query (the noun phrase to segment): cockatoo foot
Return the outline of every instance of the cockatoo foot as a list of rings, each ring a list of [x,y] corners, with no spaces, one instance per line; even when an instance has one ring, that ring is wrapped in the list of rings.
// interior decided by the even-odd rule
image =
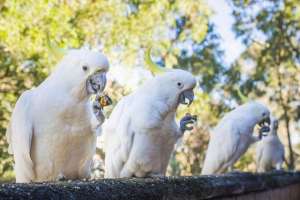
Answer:
[[[67,179],[61,172],[56,179],[56,181],[67,181]]]
[[[196,115],[192,115],[188,113],[180,120],[180,129],[183,134],[186,130],[191,130],[194,128],[186,125],[191,124],[192,124],[196,122],[197,121],[197,117]]]
[[[276,168],[271,171],[276,172],[284,172],[284,169],[283,168],[277,169]]]
[[[275,171],[283,171],[282,164],[283,163],[277,163],[275,169]]]
[[[93,108],[93,113],[94,113],[98,121],[103,122],[104,122],[105,118],[105,117],[102,111],[103,109],[101,103],[100,105],[100,101],[97,100],[93,102],[93,106],[92,110]]]
[[[267,136],[267,134],[270,130],[270,127],[266,126],[262,126],[259,130],[259,137],[258,135],[259,140],[261,140],[263,136]]]

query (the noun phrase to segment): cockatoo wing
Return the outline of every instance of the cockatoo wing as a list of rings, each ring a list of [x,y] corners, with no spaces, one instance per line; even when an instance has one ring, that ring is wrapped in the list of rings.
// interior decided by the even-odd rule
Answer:
[[[30,113],[32,91],[25,91],[21,96],[17,102],[14,110],[12,116],[9,127],[7,130],[6,135],[8,140],[10,152],[14,154],[15,162],[15,170],[16,174],[17,182],[27,182],[31,180],[34,176],[33,167],[33,163],[30,156],[31,144],[33,133],[33,126]]]
[[[131,96],[127,96],[122,99],[117,105],[114,109],[110,117],[103,125],[104,139],[103,137],[104,143],[104,150],[106,154],[105,163],[105,177],[109,177],[111,178],[115,177],[119,177],[121,171],[124,165],[128,159],[132,145],[133,140],[134,132],[130,131],[130,117],[126,116],[130,113],[126,110],[130,107]]]
[[[234,158],[236,157],[239,152],[239,148],[238,147],[240,142],[241,136],[239,132],[235,127],[230,124],[232,123],[227,123],[222,127],[218,127],[216,131],[212,133],[210,141],[205,160],[202,172],[202,174],[209,174],[222,173],[228,167],[229,167]]]

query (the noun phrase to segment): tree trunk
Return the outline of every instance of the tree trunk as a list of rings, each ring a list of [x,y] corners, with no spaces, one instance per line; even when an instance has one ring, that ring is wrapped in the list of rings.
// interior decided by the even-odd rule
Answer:
[[[288,141],[289,155],[289,161],[288,168],[290,169],[294,169],[294,158],[292,145],[291,141],[290,128],[290,120],[288,114],[288,103],[285,102],[283,97],[282,90],[282,83],[281,76],[279,70],[280,62],[278,62],[277,73],[278,78],[279,94],[279,102],[282,108],[284,113],[283,115],[285,123],[285,126],[287,134]]]

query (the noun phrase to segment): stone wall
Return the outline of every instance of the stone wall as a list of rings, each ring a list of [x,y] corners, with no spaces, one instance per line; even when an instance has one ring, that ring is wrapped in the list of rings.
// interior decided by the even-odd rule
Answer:
[[[159,200],[188,200],[211,199],[258,200],[258,199],[267,200],[300,200],[300,172],[276,172],[272,173],[259,174],[243,173],[235,173],[217,176],[171,177],[153,178],[111,179],[107,179],[83,182],[81,181],[50,183],[41,183],[23,184],[5,183],[0,185],[0,199],[37,199],[41,200],[48,199],[87,199],[110,200],[120,199],[129,200],[146,200],[150,199]]]

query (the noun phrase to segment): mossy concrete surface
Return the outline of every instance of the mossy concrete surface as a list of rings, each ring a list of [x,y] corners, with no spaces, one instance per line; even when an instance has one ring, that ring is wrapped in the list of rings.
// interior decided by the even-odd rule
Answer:
[[[114,200],[118,199],[127,200],[146,200],[150,199],[161,200],[173,199],[180,200],[189,200],[210,199],[220,197],[233,196],[255,192],[265,191],[290,185],[300,183],[300,172],[274,172],[270,173],[259,174],[245,173],[233,173],[217,176],[203,176],[181,177],[140,178],[120,179],[105,179],[89,181],[55,182],[23,184],[7,183],[1,184],[0,189],[0,199],[37,199],[41,200],[50,199],[81,199]]]

